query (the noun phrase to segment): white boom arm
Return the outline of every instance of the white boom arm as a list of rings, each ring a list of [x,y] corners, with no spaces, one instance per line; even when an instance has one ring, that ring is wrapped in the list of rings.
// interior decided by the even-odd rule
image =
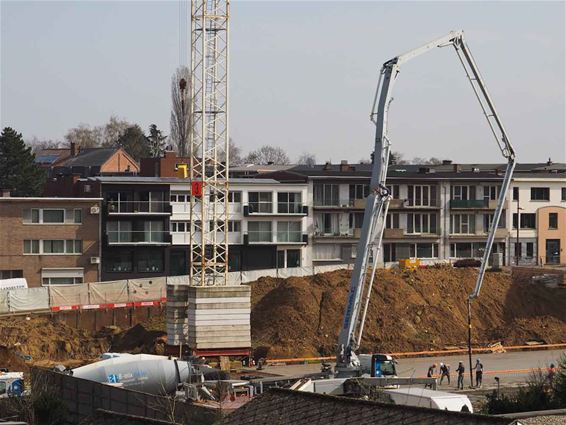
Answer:
[[[476,298],[479,294],[498,225],[515,165],[515,154],[474,60],[464,40],[462,30],[447,35],[385,62],[382,66],[372,109],[371,118],[376,127],[375,145],[370,186],[361,234],[357,250],[357,256],[352,275],[348,301],[345,311],[343,324],[338,341],[336,372],[338,376],[353,376],[359,372],[359,361],[355,353],[360,344],[366,315],[376,270],[375,264],[379,255],[389,202],[391,197],[385,185],[389,160],[390,144],[387,134],[387,123],[389,107],[392,100],[392,90],[400,69],[401,64],[435,48],[452,45],[455,49],[503,156],[507,159],[507,167],[498,199],[498,204],[491,225],[475,288],[469,298]],[[374,266],[369,265],[372,258]]]

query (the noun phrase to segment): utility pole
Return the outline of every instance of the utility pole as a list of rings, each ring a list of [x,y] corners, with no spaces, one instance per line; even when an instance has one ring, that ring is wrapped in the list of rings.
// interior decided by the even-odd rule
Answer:
[[[229,0],[191,0],[191,74],[192,130],[190,136],[190,175],[192,191],[190,202],[190,284],[196,286],[213,286],[226,285],[228,256],[228,183],[229,159],[228,108],[228,46]]]
[[[520,210],[523,210],[520,207],[519,197],[518,196],[516,200],[517,202],[517,217],[516,234],[515,253],[516,261],[516,266],[519,266],[520,256],[520,250],[521,252],[520,245]]]

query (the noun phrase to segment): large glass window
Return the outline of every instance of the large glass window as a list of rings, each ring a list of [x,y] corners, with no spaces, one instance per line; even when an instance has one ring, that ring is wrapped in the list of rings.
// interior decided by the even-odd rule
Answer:
[[[301,242],[302,238],[301,226],[301,222],[298,221],[286,222],[279,221],[277,224],[277,242]]]
[[[410,185],[408,187],[408,196],[409,206],[437,206],[436,195],[436,186]]]
[[[249,203],[249,207],[250,213],[272,213],[272,192],[249,192],[248,195]]]
[[[248,224],[248,238],[249,242],[272,242],[272,222],[254,221],[249,221]]]
[[[43,209],[43,223],[64,223],[65,221],[65,210],[63,209]]]
[[[228,220],[228,232],[231,233],[241,232],[241,221]]]
[[[103,260],[105,271],[110,272],[131,272],[133,269],[132,253],[129,251],[112,251],[105,253],[104,262]]]
[[[550,199],[550,191],[548,187],[532,187],[531,190],[531,200],[536,201],[549,201]]]
[[[493,185],[489,185],[491,186],[484,186],[484,200],[497,200],[501,187],[502,186]]]
[[[475,234],[475,216],[471,214],[451,214],[451,234]]]
[[[314,184],[314,205],[319,206],[339,206],[339,184]]]
[[[43,253],[46,254],[60,254],[65,253],[65,241],[63,240],[44,240],[43,243]]]
[[[366,199],[369,194],[369,185],[365,184],[350,184],[349,187],[349,197],[350,201],[352,201],[358,199]]]
[[[299,267],[301,266],[301,250],[297,249],[298,250],[288,250],[286,251],[287,257],[287,266],[288,268]]]
[[[228,195],[228,199],[229,203],[241,203],[241,199],[242,193],[241,191],[230,191]]]
[[[476,186],[460,185],[455,185],[451,187],[451,199],[456,200],[476,200]]]
[[[495,214],[484,214],[483,217],[483,228],[485,233],[489,232],[490,227],[493,221],[494,215]],[[503,213],[500,218],[498,225],[498,228],[505,228],[505,214]]]
[[[128,221],[108,221],[106,225],[107,229],[108,242],[112,243],[116,243],[133,242],[132,231],[132,223]]]
[[[400,197],[400,186],[396,184],[394,185],[387,185],[387,189],[389,190],[389,194],[391,195],[393,199],[399,199]]]
[[[278,213],[295,213],[302,213],[302,197],[300,192],[280,192],[277,194],[278,202]]]
[[[141,272],[151,272],[151,273],[163,271],[163,253],[159,251],[147,250],[136,251],[136,271]]]
[[[407,216],[407,233],[413,234],[428,233],[436,233],[436,214],[416,214],[408,213]]]
[[[523,229],[536,229],[536,214],[534,213],[522,213],[524,214],[520,214],[520,228]],[[513,213],[513,222],[512,224],[514,229],[518,228],[517,227],[517,213]]]
[[[386,220],[386,228],[391,229],[396,229],[400,228],[400,217],[399,213],[393,213],[389,212],[387,215]]]
[[[361,229],[363,225],[364,215],[364,213],[352,212],[349,215],[349,228],[352,229]]]

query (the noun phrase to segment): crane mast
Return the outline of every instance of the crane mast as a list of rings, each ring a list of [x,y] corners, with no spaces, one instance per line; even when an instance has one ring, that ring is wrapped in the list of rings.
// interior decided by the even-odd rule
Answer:
[[[471,53],[464,40],[463,31],[456,31],[385,62],[381,69],[370,118],[376,128],[375,143],[369,194],[364,214],[364,219],[360,239],[358,243],[357,256],[352,275],[350,289],[343,322],[338,341],[336,372],[337,376],[355,376],[359,374],[360,362],[355,352],[360,346],[368,306],[375,277],[376,265],[381,245],[389,203],[391,196],[386,186],[386,181],[391,144],[388,138],[388,115],[392,97],[392,91],[400,70],[400,66],[405,62],[438,47],[453,46],[460,60],[500,150],[507,161],[506,170],[493,219],[490,226],[488,237],[475,287],[470,299],[478,297],[480,292],[492,247],[515,165],[515,153]]]

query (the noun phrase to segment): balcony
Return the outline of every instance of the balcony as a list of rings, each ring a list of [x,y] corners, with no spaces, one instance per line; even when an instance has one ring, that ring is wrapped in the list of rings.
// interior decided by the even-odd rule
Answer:
[[[302,204],[296,203],[278,203],[276,212],[274,212],[271,204],[257,204],[251,203],[244,206],[244,216],[271,216],[275,215],[292,216],[306,216],[308,213],[308,206]]]
[[[108,215],[170,215],[172,211],[170,203],[162,201],[109,201],[106,203]]]
[[[336,231],[331,231],[327,232],[321,231],[315,231],[314,236],[315,239],[348,239],[359,238],[361,234],[361,229],[348,229],[348,231],[342,231],[344,232]]]
[[[171,242],[171,235],[169,232],[161,231],[107,231],[106,234],[108,245],[169,245]]]
[[[453,209],[489,209],[490,205],[490,201],[485,199],[480,200],[450,200],[450,208]]]
[[[384,231],[383,238],[386,239],[396,239],[403,238],[404,236],[404,229],[398,228],[385,228]]]
[[[345,199],[329,198],[325,198],[319,199],[315,198],[313,204],[314,208],[323,209],[331,209],[350,208],[354,208],[354,200]]]
[[[389,202],[389,209],[400,209],[404,208],[405,202],[405,200],[401,199],[391,199]]]

